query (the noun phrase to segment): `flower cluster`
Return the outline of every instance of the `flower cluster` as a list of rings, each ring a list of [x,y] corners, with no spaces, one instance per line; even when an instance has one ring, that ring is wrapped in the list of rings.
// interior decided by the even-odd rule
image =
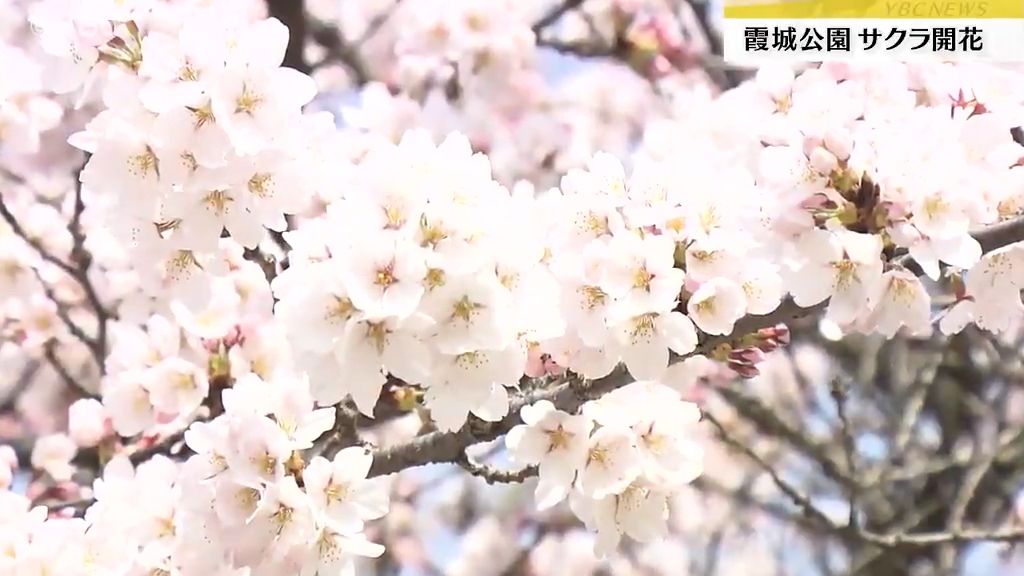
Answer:
[[[186,565],[191,561],[190,574],[203,567],[214,572],[222,566],[253,569],[253,573],[338,573],[357,556],[379,556],[383,548],[366,540],[363,531],[365,521],[382,517],[387,509],[386,485],[366,479],[373,459],[361,446],[342,450],[330,460],[316,455],[307,464],[299,454],[335,424],[334,408],[316,408],[307,388],[300,382],[264,381],[253,374],[240,380],[223,394],[224,414],[207,423],[194,423],[185,434],[185,441],[195,455],[183,464],[178,482],[185,487],[176,520],[184,530],[181,548],[172,553],[169,560]]]
[[[414,86],[427,82],[443,83],[461,76],[485,83],[491,78],[514,72],[528,64],[534,50],[534,35],[530,28],[533,16],[530,4],[510,1],[496,3],[479,0],[419,0],[402,7],[396,16],[406,28],[395,47],[399,68],[394,72],[401,83]]]
[[[556,299],[556,285],[541,263],[544,254],[541,239],[531,232],[526,191],[511,193],[492,180],[486,156],[473,153],[464,137],[452,136],[436,147],[425,132],[408,132],[399,145],[383,142],[367,152],[357,167],[342,199],[332,204],[324,218],[329,235],[320,237],[321,249],[301,260],[293,250],[290,268],[274,279],[275,315],[285,326],[299,366],[309,373],[317,402],[332,405],[350,394],[360,410],[371,416],[388,374],[426,389],[424,399],[437,426],[452,430],[462,425],[470,412],[489,421],[502,418],[509,408],[506,387],[517,386],[526,364],[528,342],[560,331],[559,318],[531,303]],[[295,247],[305,240],[289,232],[286,237]]]
[[[558,410],[547,400],[522,408],[523,424],[512,429],[506,437],[506,443],[514,460],[526,465],[539,465],[539,478],[536,494],[538,510],[547,509],[568,497],[572,509],[588,528],[597,532],[595,552],[603,557],[616,549],[623,534],[639,542],[648,542],[666,535],[669,509],[668,498],[683,485],[697,478],[703,470],[702,449],[694,440],[694,427],[700,419],[700,412],[695,404],[681,400],[678,392],[658,382],[635,382],[583,406],[580,414],[574,415]]]
[[[646,543],[665,533],[668,500],[703,471],[696,405],[681,399],[698,379],[723,368],[746,378],[790,336],[772,315],[787,298],[801,308],[821,307],[839,331],[923,336],[934,328],[950,334],[971,325],[1004,331],[1024,320],[1024,249],[1019,242],[985,253],[976,231],[1019,216],[1024,208],[1024,146],[1011,135],[1024,119],[1024,91],[997,89],[1008,77],[996,67],[819,65],[801,73],[772,65],[722,97],[665,84],[657,107],[650,84],[688,58],[681,39],[663,37],[674,19],[653,6],[648,24],[634,20],[639,8],[663,2],[586,2],[587,27],[628,49],[645,78],[601,67],[551,88],[537,69],[539,41],[531,6],[515,2],[409,0],[396,9],[390,85],[368,83],[339,131],[330,115],[303,111],[317,93],[311,77],[283,65],[289,38],[286,26],[223,2],[42,0],[28,14],[46,61],[41,68],[26,50],[0,43],[0,59],[17,77],[0,88],[1,156],[36,152],[41,134],[62,119],[56,94],[78,93],[78,106],[99,112],[68,141],[89,155],[77,190],[44,195],[45,178],[23,178],[2,199],[21,229],[0,221],[0,317],[3,334],[34,358],[52,358],[69,341],[100,352],[97,396],[71,405],[67,432],[40,437],[28,462],[43,478],[86,502],[84,519],[58,507],[52,517],[5,489],[14,482],[17,457],[0,451],[0,550],[0,573],[65,573],[85,564],[105,573],[261,575],[334,573],[382,550],[365,535],[365,523],[385,515],[388,498],[370,474],[374,459],[362,446],[338,450],[328,441],[347,400],[371,418],[389,381],[426,409],[422,423],[446,432],[506,418],[521,385],[541,399],[555,386],[627,373],[635,381],[570,411],[545,399],[522,408],[505,444],[517,463],[538,466],[537,507],[546,510],[565,500],[607,555],[625,536]],[[72,488],[81,451],[110,462],[91,492]],[[183,463],[162,456],[133,465],[129,460],[180,436],[193,454]],[[97,286],[110,317],[81,320],[85,290]],[[282,242],[268,249],[267,228]]]
[[[113,346],[106,360],[106,373],[100,391],[105,412],[118,435],[128,438],[144,432],[154,435],[186,425],[194,419],[203,402],[236,379],[252,375],[269,381],[290,376],[290,357],[276,324],[266,322],[271,315],[272,297],[259,265],[244,260],[239,255],[225,257],[226,274],[210,279],[210,303],[196,311],[175,301],[165,314],[151,314],[142,326],[122,321],[112,326]]]
[[[264,385],[250,382],[236,390],[229,412],[208,424],[195,424],[185,439],[197,454],[182,465],[160,455],[134,468],[126,456],[118,456],[105,466],[102,477],[95,482],[83,519],[63,515],[48,519],[45,506],[31,507],[29,498],[10,492],[0,492],[0,543],[13,553],[0,556],[0,568],[6,573],[78,573],[85,566],[108,573],[252,574],[304,573],[339,573],[351,569],[355,556],[378,556],[384,548],[368,541],[362,533],[365,520],[382,517],[388,504],[384,485],[366,478],[372,459],[361,447],[342,450],[331,460],[319,456],[307,463],[299,486],[290,452],[309,445],[310,439],[333,424],[332,410],[311,411],[311,399],[304,404],[301,396],[271,399]]]
[[[71,142],[91,155],[80,177],[88,191],[111,198],[107,221],[119,239],[128,247],[132,262],[151,293],[171,292],[192,305],[202,306],[209,295],[205,277],[224,229],[242,246],[254,248],[264,236],[265,227],[279,232],[287,227],[284,215],[301,211],[317,183],[310,148],[315,145],[317,135],[334,127],[329,114],[302,115],[302,107],[313,99],[316,89],[311,77],[281,65],[289,38],[286,26],[274,19],[240,23],[216,18],[218,12],[197,11],[174,30],[142,27],[146,20],[131,9],[113,16],[90,12],[94,28],[104,30],[105,58],[118,66],[106,67],[102,97],[104,108]],[[40,23],[44,38],[62,26]],[[81,55],[76,64],[83,68],[96,57]],[[78,19],[72,29],[79,30],[84,24]]]
[[[831,65],[808,70],[796,77],[790,68],[762,67],[755,80],[692,111],[695,123],[684,132],[680,121],[654,123],[647,132],[643,154],[663,161],[693,154],[698,160],[683,159],[685,171],[700,187],[705,173],[694,163],[708,164],[707,142],[735,137],[740,124],[752,134],[723,157],[731,166],[725,174],[748,174],[753,177],[740,185],[741,198],[753,193],[770,239],[768,260],[780,265],[781,288],[804,308],[828,302],[827,318],[845,331],[876,332],[890,337],[900,330],[915,336],[932,332],[933,294],[953,288],[959,302],[1001,299],[1005,304],[1013,288],[984,288],[977,275],[1012,259],[993,254],[979,265],[983,250],[971,231],[1019,215],[1024,171],[1024,147],[1012,138],[1011,129],[1019,123],[1022,101],[984,96],[989,87],[977,80],[966,88],[939,66],[860,67]],[[979,326],[999,330],[1021,316],[1014,305],[997,321],[981,307]],[[975,304],[957,306],[957,317],[975,318]],[[906,266],[912,259],[933,283],[926,284]],[[959,330],[965,322],[944,322],[944,331]],[[908,138],[921,132],[930,135],[923,140]],[[716,152],[711,155],[721,163],[723,156]]]

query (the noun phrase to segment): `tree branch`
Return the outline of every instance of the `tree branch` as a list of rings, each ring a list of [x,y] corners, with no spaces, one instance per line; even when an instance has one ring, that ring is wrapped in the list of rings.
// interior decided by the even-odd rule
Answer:
[[[305,58],[305,45],[307,37],[307,20],[305,11],[304,0],[266,0],[268,15],[276,18],[286,25],[289,31],[289,39],[283,65],[300,71],[304,73],[309,73],[311,69]]]
[[[473,476],[484,479],[488,484],[503,483],[520,483],[538,474],[538,468],[535,466],[530,466],[517,470],[503,470],[497,469],[485,464],[475,463],[464,451],[461,456],[457,461],[457,464]]]
[[[490,423],[471,418],[460,430],[453,432],[433,432],[418,437],[408,442],[375,451],[370,476],[379,476],[395,473],[404,469],[434,463],[457,463],[467,447],[496,439],[521,422],[519,414],[521,408],[541,400],[551,401],[560,410],[573,413],[586,401],[599,397],[632,382],[624,367],[619,366],[608,376],[582,384],[576,380],[563,381],[551,389],[533,391],[520,396],[511,403],[509,412],[501,421]],[[755,331],[816,313],[825,309],[828,301],[803,309],[787,298],[774,312],[759,316],[749,315],[737,322],[732,334],[724,336],[706,336],[693,352],[685,356],[674,356],[671,361],[676,362],[690,356],[708,353],[718,345]],[[973,234],[986,251],[1024,240],[1024,217],[1018,217],[981,230]],[[902,265],[912,260],[905,255],[894,259],[894,263]]]
[[[544,29],[558,21],[565,14],[577,8],[583,4],[584,0],[566,0],[553,7],[534,23],[531,28],[538,40],[538,42]]]
[[[803,494],[796,488],[783,479],[776,470],[752,449],[736,439],[729,433],[721,422],[713,415],[709,413],[705,413],[703,418],[714,426],[723,442],[735,450],[744,454],[754,462],[761,470],[769,475],[777,488],[798,506],[805,516],[828,530],[839,530],[839,527],[813,504],[809,497]]]
[[[46,284],[38,271],[33,267],[33,271],[47,296],[57,305],[59,317],[73,335],[88,346],[96,362],[101,374],[105,373],[105,366],[107,331],[107,323],[113,316],[103,305],[95,288],[88,276],[92,259],[91,255],[84,247],[85,238],[80,223],[84,207],[81,182],[76,180],[74,209],[68,228],[73,240],[71,255],[72,263],[67,262],[50,253],[42,244],[25,231],[0,195],[0,214],[14,233],[31,247],[45,261],[54,265],[78,283],[84,292],[85,298],[97,319],[97,333],[95,338],[87,336],[68,316],[63,304]],[[5,171],[4,175],[19,183],[25,183],[20,177]]]

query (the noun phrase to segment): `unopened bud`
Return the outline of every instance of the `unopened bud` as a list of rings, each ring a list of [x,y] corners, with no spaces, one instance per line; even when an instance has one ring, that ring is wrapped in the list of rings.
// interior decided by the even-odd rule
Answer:
[[[853,138],[849,131],[842,129],[833,129],[826,132],[824,138],[824,146],[830,152],[840,161],[844,161],[848,159],[852,153],[853,143]]]
[[[810,165],[821,174],[829,174],[839,167],[839,163],[836,157],[824,148],[818,147],[811,152],[809,159]]]
[[[733,351],[729,355],[729,361],[737,361],[749,364],[756,364],[765,360],[765,353],[757,347],[751,347]]]
[[[730,362],[728,365],[733,371],[743,378],[748,379],[758,376],[760,372],[756,366],[748,364]]]
[[[781,323],[771,327],[765,328],[758,331],[758,335],[761,341],[771,342],[774,347],[784,346],[789,344],[791,335],[787,325]]]

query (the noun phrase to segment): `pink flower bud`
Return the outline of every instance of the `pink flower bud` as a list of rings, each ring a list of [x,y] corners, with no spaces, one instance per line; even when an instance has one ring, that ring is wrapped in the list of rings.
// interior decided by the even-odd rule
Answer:
[[[755,377],[759,375],[759,370],[756,366],[745,364],[738,364],[730,362],[729,367],[740,376],[747,379]]]
[[[784,324],[779,324],[775,326],[758,330],[757,335],[763,340],[757,347],[766,353],[776,349],[782,346],[788,345],[790,341],[790,333],[788,327]]]
[[[68,418],[69,436],[80,448],[90,448],[99,444],[111,431],[111,427],[108,421],[103,405],[95,399],[80,399],[72,404],[69,408]]]
[[[853,147],[853,137],[847,130],[833,129],[826,132],[824,139],[824,147],[835,156],[838,160],[843,161],[849,158]]]
[[[765,360],[765,353],[755,347],[733,350],[729,357],[730,361],[737,361],[749,364],[756,364]]]
[[[13,469],[9,467],[5,466],[0,466],[0,491],[9,489],[12,483],[13,479]]]
[[[838,167],[839,163],[836,157],[824,148],[818,147],[814,149],[809,157],[810,164],[818,173],[825,175],[829,174]]]
[[[789,327],[785,324],[779,324],[772,328],[773,332],[773,337],[780,345],[785,346],[791,342],[791,333]]]

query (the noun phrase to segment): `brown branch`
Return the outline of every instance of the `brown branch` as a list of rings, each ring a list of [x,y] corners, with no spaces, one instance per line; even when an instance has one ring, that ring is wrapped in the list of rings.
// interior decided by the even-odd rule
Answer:
[[[753,449],[739,441],[728,432],[725,427],[713,414],[705,413],[704,420],[712,424],[716,429],[721,440],[727,445],[735,450],[744,454],[758,466],[761,470],[769,475],[778,489],[797,505],[805,516],[822,527],[829,530],[840,530],[838,526],[819,509],[814,505],[810,498],[802,493],[795,487],[782,478],[774,467],[757,454]]]
[[[826,476],[838,482],[849,490],[857,489],[857,480],[829,454],[828,447],[809,437],[804,429],[788,423],[767,405],[754,395],[744,392],[739,387],[722,387],[717,390],[719,395],[742,416],[754,424],[760,433],[782,440],[818,464]]]
[[[44,346],[44,356],[48,363],[50,364],[67,387],[75,392],[82,398],[97,398],[95,394],[84,388],[70,372],[63,362],[57,355],[55,349],[55,342],[51,341]]]
[[[1013,528],[1011,529],[987,530],[963,530],[944,532],[939,532],[908,534],[903,533],[887,534],[878,534],[867,531],[858,531],[858,537],[871,544],[885,548],[928,547],[952,543],[967,543],[983,541],[994,542],[1024,542],[1024,528]]]
[[[31,359],[26,364],[14,385],[7,392],[4,398],[0,403],[0,415],[11,411],[16,408],[17,402],[20,397],[28,388],[41,367],[41,363],[36,359]]]
[[[464,452],[456,463],[473,476],[484,479],[488,484],[503,483],[521,483],[532,477],[537,476],[539,469],[535,466],[530,466],[517,470],[500,470],[485,464],[476,463]]]
[[[56,266],[80,285],[91,308],[97,319],[97,333],[95,338],[87,336],[68,316],[62,302],[56,298],[34,267],[33,271],[47,295],[58,306],[58,315],[73,335],[89,347],[101,373],[105,373],[105,366],[107,331],[107,323],[113,316],[103,305],[94,286],[88,276],[92,258],[84,246],[85,239],[80,222],[84,207],[81,182],[76,182],[74,210],[68,226],[73,242],[71,253],[72,263],[67,262],[50,253],[41,243],[25,231],[0,195],[0,214],[14,233],[31,247],[43,260]],[[25,183],[20,177],[5,171],[4,175],[18,183]]]
[[[68,228],[73,240],[71,259],[76,265],[74,277],[82,287],[87,300],[97,319],[97,334],[91,347],[101,374],[105,374],[105,362],[107,347],[107,326],[112,314],[104,306],[89,276],[89,271],[92,264],[92,255],[84,248],[85,236],[81,228],[81,218],[85,208],[82,196],[82,184],[79,176],[84,165],[78,171],[76,178],[75,197],[73,214]]]
[[[689,5],[693,12],[702,33],[706,39],[712,56],[709,60],[720,60],[724,55],[724,46],[722,37],[720,33],[711,22],[713,5],[710,0],[688,0]],[[721,89],[725,90],[738,86],[751,72],[726,66],[718,68],[704,66],[709,75]]]
[[[77,278],[77,270],[71,265],[50,253],[39,241],[27,233],[7,206],[5,200],[0,195],[0,214],[14,233],[18,236],[37,252],[42,259],[56,266],[70,276]]]
[[[388,21],[396,11],[402,0],[394,0],[394,3],[373,18],[366,27],[361,35],[355,40],[354,45],[358,47],[362,46],[374,36]]]
[[[330,62],[338,61],[343,63],[350,72],[357,85],[365,85],[373,79],[358,50],[359,46],[348,41],[337,27],[324,24],[318,24],[313,26],[312,38],[326,50],[327,54],[321,61],[315,64],[313,68],[318,68]]]
[[[263,251],[258,248],[251,249],[245,248],[243,254],[244,259],[252,262],[258,265],[263,273],[268,283],[272,282],[277,275],[277,264],[274,256]]]
[[[533,24],[531,28],[535,35],[539,40],[544,29],[554,24],[559,20],[567,13],[577,8],[583,4],[584,0],[566,0],[553,7]]]
[[[181,430],[163,438],[157,441],[152,445],[136,450],[129,455],[129,459],[133,464],[137,465],[145,461],[158,454],[173,455],[172,450],[177,443],[184,441],[185,434],[189,427],[186,427]],[[199,422],[204,421],[204,419],[198,419],[194,422]]]
[[[281,21],[289,29],[289,39],[284,59],[283,66],[293,68],[307,74],[311,69],[305,58],[305,45],[307,37],[307,20],[305,11],[304,0],[266,0],[266,5],[269,16],[274,17]]]
[[[856,442],[851,424],[847,412],[847,399],[848,392],[847,383],[837,377],[832,383],[831,394],[836,407],[842,441],[843,449],[846,459],[846,471],[851,478],[857,478],[856,463]],[[859,492],[858,482],[852,482],[849,488],[849,511],[848,522],[851,526],[857,523],[857,511]]]

